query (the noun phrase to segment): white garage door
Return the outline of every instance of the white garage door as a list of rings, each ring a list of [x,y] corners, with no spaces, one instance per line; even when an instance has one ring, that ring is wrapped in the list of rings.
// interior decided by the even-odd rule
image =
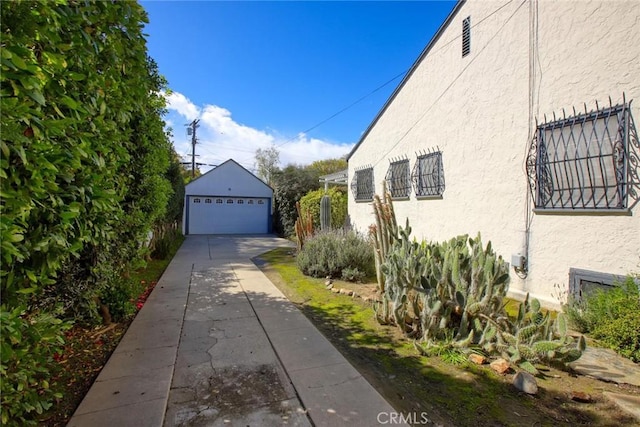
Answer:
[[[244,198],[222,197],[188,196],[188,234],[261,234],[268,233],[269,209],[269,199],[263,198]]]

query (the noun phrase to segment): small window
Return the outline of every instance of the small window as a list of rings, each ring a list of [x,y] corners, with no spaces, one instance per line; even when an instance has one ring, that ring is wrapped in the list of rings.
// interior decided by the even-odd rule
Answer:
[[[208,198],[206,198],[205,201],[206,204],[210,204],[212,203],[212,199]]]
[[[417,197],[435,197],[442,196],[445,189],[445,183],[442,159],[442,154],[440,151],[419,155],[412,172],[412,178],[414,190]]]
[[[264,204],[264,201],[262,200],[258,200],[258,204]]]
[[[201,203],[201,199],[199,198],[194,198],[193,201],[193,203]]]
[[[630,159],[637,155],[634,151],[633,144],[629,144],[629,104],[623,104],[538,125],[535,137],[530,144],[527,160],[527,173],[536,210],[596,210],[600,211],[624,209],[628,207],[628,194],[636,194],[629,191],[629,187],[635,185],[632,179],[634,167]]]
[[[374,190],[373,171],[373,167],[366,167],[359,170],[356,170],[351,183],[351,188],[355,201],[369,201],[373,200]]]
[[[249,201],[248,199],[248,204],[254,204],[254,200],[250,199]]]
[[[569,273],[569,289],[571,296],[580,299],[592,293],[597,290],[607,291],[613,289],[618,285],[625,282],[627,278],[623,276],[574,268],[570,268]],[[635,279],[636,283],[640,286],[640,279]]]
[[[216,204],[222,204],[223,202],[223,200],[219,198],[216,199]]]
[[[240,199],[238,199],[237,202],[237,204],[244,204],[244,200]]]
[[[388,190],[392,197],[397,199],[408,198],[411,189],[410,170],[409,160],[407,159],[392,161],[387,172],[385,179]]]
[[[226,203],[229,204],[233,204],[234,202],[234,200],[232,199],[227,199]]]
[[[463,20],[462,25],[462,57],[467,56],[470,52],[471,47],[470,44],[470,30],[471,26],[470,21],[470,16]]]

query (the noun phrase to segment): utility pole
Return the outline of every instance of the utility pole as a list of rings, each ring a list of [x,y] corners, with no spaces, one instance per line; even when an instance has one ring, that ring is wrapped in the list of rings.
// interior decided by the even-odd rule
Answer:
[[[197,142],[196,133],[196,129],[200,126],[198,125],[199,121],[198,119],[194,119],[189,125],[188,124],[189,128],[188,130],[192,137],[192,151],[191,158],[192,156],[191,168],[192,170],[191,173],[193,179],[195,175],[196,162],[195,159],[196,156],[195,151],[195,147]]]

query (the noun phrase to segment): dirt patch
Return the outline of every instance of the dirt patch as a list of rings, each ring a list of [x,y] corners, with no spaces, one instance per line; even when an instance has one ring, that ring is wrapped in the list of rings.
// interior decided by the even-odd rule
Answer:
[[[77,325],[65,333],[65,340],[66,344],[62,353],[54,355],[57,364],[53,374],[51,384],[58,390],[64,390],[62,398],[55,402],[53,406],[39,421],[39,425],[51,427],[64,427],[80,403],[123,336],[131,321],[119,323],[109,329],[105,328],[87,328]]]
[[[425,414],[432,423],[448,426],[543,426],[547,425],[604,426],[639,426],[638,421],[604,398],[603,392],[608,391],[640,396],[640,388],[623,384],[607,383],[569,371],[547,367],[537,379],[539,391],[534,397],[520,392],[512,385],[513,373],[502,376],[495,373],[487,366],[479,366],[469,362],[457,365],[444,362],[441,358],[420,356],[413,346],[396,328],[381,326],[375,322],[370,301],[331,292],[325,285],[325,281],[298,277],[292,269],[286,271],[287,280],[275,269],[264,263],[257,263],[273,283],[290,299],[389,402],[401,414]],[[334,281],[334,287],[349,289],[362,295],[375,296],[375,284],[360,285]],[[588,404],[571,399],[574,392],[589,394]],[[314,291],[308,290],[309,286],[315,287]]]

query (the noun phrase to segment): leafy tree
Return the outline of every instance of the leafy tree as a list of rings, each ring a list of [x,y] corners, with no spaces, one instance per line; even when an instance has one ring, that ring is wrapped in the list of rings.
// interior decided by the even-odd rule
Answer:
[[[333,159],[319,160],[314,162],[307,166],[307,170],[308,169],[316,173],[320,176],[326,175],[344,170],[346,170],[348,166],[346,160],[342,158],[338,159]]]
[[[275,225],[275,229],[283,235],[288,236],[294,234],[294,227],[297,214],[295,205],[298,200],[308,192],[319,188],[318,174],[304,167],[290,165],[281,170],[277,171],[273,174],[272,185],[274,187]]]
[[[271,147],[264,149],[257,149],[255,155],[256,166],[257,172],[257,176],[269,185],[271,185],[274,172],[278,169],[279,161],[279,151],[273,144]]]

